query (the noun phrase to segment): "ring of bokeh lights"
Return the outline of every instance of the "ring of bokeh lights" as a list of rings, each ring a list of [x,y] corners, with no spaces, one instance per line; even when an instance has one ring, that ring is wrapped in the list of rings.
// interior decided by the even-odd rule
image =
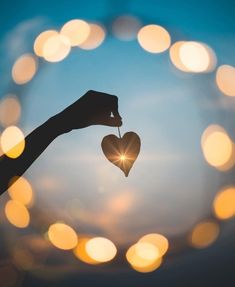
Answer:
[[[79,234],[70,226],[63,222],[54,222],[50,219],[46,220],[37,209],[37,219],[34,224],[43,234],[42,238],[33,238],[30,244],[31,254],[25,247],[28,243],[30,237],[25,236],[18,245],[11,249],[12,257],[17,267],[34,272],[36,259],[43,262],[44,258],[36,252],[37,249],[42,250],[42,254],[50,253],[51,248],[58,249],[57,257],[61,259],[60,250],[71,250],[75,258],[86,264],[97,266],[112,261],[119,252],[134,270],[144,273],[154,271],[160,267],[168,253],[180,252],[187,245],[197,249],[208,247],[217,239],[220,231],[220,225],[225,221],[235,216],[235,187],[229,184],[219,191],[214,200],[209,217],[201,220],[188,233],[183,235],[185,244],[181,244],[177,250],[171,250],[171,245],[165,235],[154,233],[144,235],[126,249],[121,245],[118,249],[110,239],[88,234]],[[207,44],[194,41],[179,41],[171,43],[170,33],[164,28],[155,24],[142,26],[136,17],[130,16],[119,16],[113,23],[112,33],[123,42],[137,38],[140,46],[146,51],[153,54],[169,50],[169,57],[172,64],[183,73],[208,73],[214,71],[217,66],[216,54]],[[96,49],[105,41],[106,33],[104,26],[96,23],[89,23],[80,19],[75,19],[67,22],[59,31],[53,30],[42,31],[34,41],[34,54],[28,53],[20,56],[15,62],[12,68],[12,79],[17,85],[22,86],[29,82],[35,75],[43,60],[52,63],[61,61],[66,58],[74,47],[89,50]],[[235,145],[227,131],[221,126],[212,123],[204,132],[199,140],[205,160],[211,167],[216,169],[220,172],[225,172],[235,167]],[[9,95],[0,103],[0,122],[4,129],[1,138],[1,152],[12,158],[17,158],[23,152],[25,143],[21,131],[17,126],[21,112],[21,108],[18,98],[14,95]],[[25,177],[21,177],[8,190],[9,198],[5,206],[5,215],[10,224],[18,228],[26,228],[29,224],[30,220],[36,213],[34,206],[33,188]],[[215,83],[224,96],[235,97],[235,67],[227,65],[220,65],[216,70]]]

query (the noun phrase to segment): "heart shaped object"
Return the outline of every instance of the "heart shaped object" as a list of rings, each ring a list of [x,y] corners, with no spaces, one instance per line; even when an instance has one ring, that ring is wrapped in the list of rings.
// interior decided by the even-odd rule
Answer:
[[[111,134],[104,137],[102,141],[101,145],[103,152],[107,159],[115,165],[119,167],[124,173],[126,177],[127,177],[140,151],[141,142],[139,137],[136,133],[132,132],[126,132],[123,137],[119,138],[116,136]]]

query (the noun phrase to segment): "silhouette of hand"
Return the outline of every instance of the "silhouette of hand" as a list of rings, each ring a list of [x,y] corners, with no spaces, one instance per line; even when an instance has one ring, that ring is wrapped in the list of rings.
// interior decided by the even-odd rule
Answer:
[[[122,119],[119,114],[118,109],[118,97],[104,93],[99,92],[90,90],[85,95],[80,98],[75,102],[60,113],[55,116],[57,123],[60,127],[62,129],[62,133],[71,131],[73,129],[85,128],[91,125],[122,126]]]

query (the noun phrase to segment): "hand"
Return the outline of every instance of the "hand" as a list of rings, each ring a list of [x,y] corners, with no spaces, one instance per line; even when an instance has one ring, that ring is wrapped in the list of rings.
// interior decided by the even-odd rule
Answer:
[[[57,115],[55,117],[58,123],[63,130],[63,132],[67,132],[73,129],[85,128],[91,125],[122,126],[122,119],[119,114],[118,109],[118,97],[114,96],[104,93],[93,91],[89,91],[83,96],[74,103]]]

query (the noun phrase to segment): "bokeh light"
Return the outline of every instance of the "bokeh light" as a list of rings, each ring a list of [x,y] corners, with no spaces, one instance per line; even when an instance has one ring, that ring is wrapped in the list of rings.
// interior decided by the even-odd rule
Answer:
[[[92,265],[100,263],[101,262],[98,262],[89,256],[86,250],[86,246],[87,242],[92,238],[90,237],[85,236],[83,237],[79,237],[78,239],[78,243],[76,247],[74,248],[73,252],[77,258],[81,260],[83,262],[88,264],[92,264]]]
[[[33,191],[31,186],[29,182],[23,177],[16,177],[11,180],[14,182],[8,189],[9,196],[14,200],[15,200],[27,206],[31,205],[33,201]]]
[[[18,127],[14,126],[9,126],[11,127],[6,128],[3,132],[0,139],[2,151],[4,152],[4,154],[11,158],[16,158],[20,156],[24,150],[25,146],[25,142],[24,135],[20,129]]]
[[[6,203],[5,208],[5,214],[9,222],[13,225],[19,228],[24,228],[28,226],[30,221],[30,216],[28,211],[26,207],[21,203],[17,201],[13,200],[10,200]]]
[[[54,34],[56,35],[53,35],[46,40],[43,46],[43,55],[44,59],[50,62],[57,62],[61,61],[66,58],[69,54],[71,49],[70,44],[70,42],[68,38],[64,36],[59,34]]]
[[[201,139],[201,144],[204,156],[207,162],[212,166],[222,171],[230,169],[234,164],[233,153],[234,155],[234,147],[232,142],[230,138],[226,132],[223,128],[217,125],[210,125],[204,132]]]
[[[222,220],[225,220],[231,218],[235,216],[235,188],[234,186],[230,186],[225,188],[218,193],[215,198],[213,204],[214,214],[215,212],[216,217]]]
[[[67,250],[73,249],[77,245],[78,241],[76,232],[69,226],[63,223],[55,223],[50,226],[48,230],[48,237],[51,243],[56,247],[60,249]]]
[[[6,127],[8,126],[17,124],[20,118],[21,112],[21,106],[17,97],[13,95],[7,95],[0,103],[0,122],[2,126]]]
[[[191,72],[198,73],[203,72],[207,72],[213,70],[215,67],[216,62],[216,58],[214,53],[211,48],[207,46],[204,44],[197,42],[190,41],[182,43],[179,47],[179,54],[180,60],[185,67]]]
[[[159,257],[159,252],[158,248],[154,245],[150,243],[142,242],[138,242],[130,247],[127,252],[126,255],[127,260],[134,270],[145,273],[154,271],[155,270],[161,265],[162,259],[163,258]]]
[[[81,45],[84,41],[85,42],[89,35],[90,31],[90,27],[88,23],[82,20],[74,19],[75,20],[71,20],[66,23],[65,23],[60,32],[60,33],[68,38],[72,47],[75,46]]]
[[[214,243],[217,238],[219,234],[219,226],[216,222],[212,221],[204,221],[199,223],[193,228],[193,229],[189,239],[191,245],[196,248],[200,249],[201,248],[205,248]]]
[[[159,53],[163,52],[168,49],[171,43],[171,39],[169,34],[166,29],[160,26],[151,24],[153,25],[149,25],[145,26],[139,30],[138,35],[137,34],[138,41],[142,48],[147,51],[153,53]]]
[[[186,42],[184,41],[179,41],[177,42],[176,42],[170,47],[169,52],[171,61],[177,69],[181,70],[182,71],[187,72],[189,71],[186,66],[182,63],[179,52],[180,52],[180,47]]]
[[[235,96],[235,84],[234,86],[235,80],[235,68],[229,65],[222,65],[217,69],[216,76],[216,82],[219,89],[222,93],[228,96]]]
[[[116,256],[117,250],[115,246],[109,239],[102,237],[97,237],[90,239],[86,244],[86,251],[89,256],[96,261],[102,263],[110,261]]]
[[[16,60],[13,66],[12,71],[12,77],[15,83],[20,84],[24,84],[28,82],[33,78],[36,73],[37,69],[37,60],[34,55],[28,54],[24,54]]]
[[[44,31],[38,35],[34,42],[34,51],[37,56],[42,57],[43,57],[43,49],[46,42],[49,38],[53,36],[58,35],[58,32],[54,30],[46,30],[48,31]]]
[[[167,251],[169,247],[169,243],[166,237],[160,234],[154,233],[150,233],[152,234],[148,234],[140,238],[142,239],[139,240],[140,244],[142,242],[150,243],[154,245],[158,250],[159,252],[159,256],[162,257]]]
[[[141,24],[138,18],[135,17],[130,15],[123,15],[118,17],[114,20],[114,21],[112,25],[112,31],[115,36],[116,37],[121,40],[124,41],[130,41],[135,39],[140,28],[141,28]]]
[[[90,32],[88,37],[83,43],[78,46],[81,48],[87,50],[91,50],[96,48],[100,46],[103,42],[105,38],[106,33],[104,28],[100,25],[91,23],[90,25],[89,23],[90,28]]]

